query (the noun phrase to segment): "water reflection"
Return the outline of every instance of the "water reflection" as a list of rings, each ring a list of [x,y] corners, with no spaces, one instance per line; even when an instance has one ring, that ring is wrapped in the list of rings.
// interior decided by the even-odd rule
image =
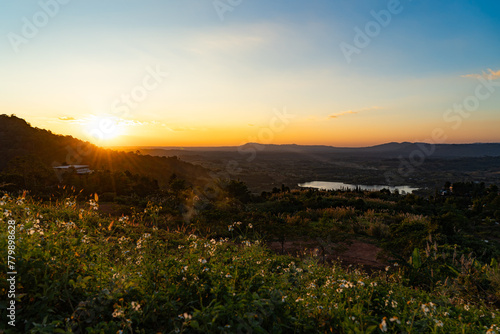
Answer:
[[[407,186],[398,186],[376,185],[356,185],[339,182],[315,181],[311,181],[313,182],[309,182],[298,184],[299,187],[310,188],[322,189],[327,190],[355,190],[357,189],[371,191],[379,191],[383,189],[387,189],[393,192],[397,190],[401,193],[412,193],[412,191],[420,189]]]

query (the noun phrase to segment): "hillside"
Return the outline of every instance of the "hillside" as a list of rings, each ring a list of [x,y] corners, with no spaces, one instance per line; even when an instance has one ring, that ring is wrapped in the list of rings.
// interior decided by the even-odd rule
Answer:
[[[299,183],[314,181],[328,181],[367,185],[407,185],[421,189],[429,195],[446,180],[455,180],[491,183],[500,183],[500,144],[440,144],[432,146],[427,143],[393,143],[361,148],[343,148],[327,146],[280,145],[266,145],[251,143],[236,147],[184,148],[162,147],[134,148],[145,154],[161,156],[177,156],[183,160],[198,164],[215,171],[219,175],[246,182],[252,192],[259,193],[284,184],[293,188]]]
[[[107,171],[111,173],[127,172],[159,181],[160,187],[165,186],[169,181],[173,174],[193,185],[202,184],[209,179],[208,172],[205,168],[182,161],[175,157],[155,157],[131,152],[117,151],[109,149],[104,149],[90,143],[68,136],[56,135],[49,131],[33,127],[24,120],[15,116],[0,115],[0,154],[2,158],[0,162],[0,171],[10,174],[19,172],[24,180],[31,179],[39,183],[45,180],[48,185],[56,179],[51,167],[65,164],[74,165],[89,165],[90,170],[99,171]]]
[[[379,192],[374,194],[303,191],[275,194],[241,216],[234,204],[226,205],[227,197],[218,199],[204,215],[213,219],[204,223],[202,217],[193,225],[175,225],[156,202],[118,219],[101,214],[97,198],[82,203],[69,198],[49,203],[40,203],[27,197],[4,195],[0,200],[0,246],[4,260],[2,269],[0,289],[16,289],[16,298],[9,297],[10,305],[14,302],[16,328],[8,327],[5,321],[0,323],[0,331],[7,333],[334,333],[498,333],[500,282],[498,263],[490,254],[498,255],[498,247],[492,245],[492,229],[499,230],[495,223],[478,221],[476,227],[488,234],[489,244],[468,233],[460,238],[454,227],[460,219],[463,227],[471,223],[458,213],[446,213],[439,222],[422,214],[428,206],[454,211],[447,205],[468,199],[459,195],[439,204],[410,195],[404,196]],[[325,253],[338,256],[338,238],[353,234],[373,242],[387,240],[391,247],[408,249],[410,255],[397,251],[404,257],[387,263],[385,268],[368,273],[355,265],[345,266],[335,260],[324,264]],[[289,239],[314,240],[318,245],[310,251],[302,249],[298,257],[275,254],[266,247],[266,241]],[[473,219],[492,214],[499,188],[481,189],[482,196],[474,201]],[[7,300],[1,302],[0,317],[7,319]]]
[[[7,305],[15,304],[16,329],[0,322],[0,332],[61,333],[363,333],[470,333],[498,332],[500,297],[500,193],[497,185],[471,182],[443,182],[433,196],[392,193],[386,189],[377,192],[349,191],[294,190],[284,186],[254,196],[241,181],[217,181],[200,188],[196,183],[204,179],[191,177],[189,171],[206,171],[177,159],[105,150],[69,137],[58,136],[31,126],[19,118],[2,116],[1,149],[9,158],[2,170],[0,184],[8,180],[40,185],[43,177],[54,176],[51,162],[84,163],[97,171],[85,176],[72,174],[62,180],[65,184],[79,187],[42,197],[29,194],[7,190],[0,201],[0,247],[3,258],[0,290],[12,291]],[[251,166],[256,170],[266,168],[283,174],[286,159],[276,159],[273,153],[261,153]],[[447,172],[469,169],[470,158],[461,158],[464,165],[441,166]],[[161,190],[153,179],[138,174],[161,177],[162,169],[167,172],[162,179],[167,188]],[[288,170],[298,173],[301,161],[288,159]],[[78,161],[64,160],[71,150],[82,153]],[[5,319],[9,312],[6,302],[0,302],[0,315]],[[491,158],[478,158],[484,166]],[[338,174],[350,167],[344,164]],[[114,197],[107,193],[114,187]]]

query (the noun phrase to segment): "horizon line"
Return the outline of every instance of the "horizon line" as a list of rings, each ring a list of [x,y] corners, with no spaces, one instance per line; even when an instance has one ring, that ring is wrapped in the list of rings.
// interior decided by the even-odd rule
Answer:
[[[239,145],[215,145],[211,146],[195,145],[171,145],[122,145],[100,146],[101,147],[109,149],[120,148],[174,148],[178,149],[189,148],[235,148],[247,145],[276,146],[285,146],[314,147],[343,148],[369,148],[391,144],[415,144],[438,145],[486,145],[493,144],[500,145],[500,142],[448,142],[433,143],[416,141],[414,142],[405,141],[401,142],[391,141],[393,142],[384,142],[384,143],[366,146],[337,146],[325,144],[298,144],[294,143],[280,144],[249,142]]]

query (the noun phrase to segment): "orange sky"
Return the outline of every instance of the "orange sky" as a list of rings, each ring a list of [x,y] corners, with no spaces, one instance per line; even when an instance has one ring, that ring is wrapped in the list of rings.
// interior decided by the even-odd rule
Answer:
[[[500,64],[498,60],[500,44],[496,43],[500,29],[498,2],[435,2],[431,8],[423,2],[403,2],[387,24],[378,24],[372,13],[388,13],[387,1],[377,0],[366,2],[320,0],[311,2],[297,1],[278,3],[261,0],[245,1],[221,17],[210,1],[126,2],[88,0],[60,6],[46,25],[38,27],[36,33],[26,36],[26,21],[44,10],[37,2],[12,2],[0,12],[0,35],[5,36],[0,54],[0,112],[22,117],[35,126],[90,141],[102,146],[213,146],[238,145],[249,142],[281,144],[317,144],[339,146],[369,146],[395,141],[433,141],[432,132],[441,128],[447,143],[500,142]],[[364,27],[378,25],[377,33],[363,32]]]

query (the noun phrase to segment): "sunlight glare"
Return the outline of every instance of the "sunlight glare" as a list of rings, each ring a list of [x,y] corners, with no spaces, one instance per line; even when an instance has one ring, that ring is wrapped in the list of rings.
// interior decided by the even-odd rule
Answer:
[[[116,117],[108,116],[105,115],[97,116],[92,115],[84,125],[85,131],[90,138],[91,141],[98,143],[111,140],[123,135],[123,126]]]

